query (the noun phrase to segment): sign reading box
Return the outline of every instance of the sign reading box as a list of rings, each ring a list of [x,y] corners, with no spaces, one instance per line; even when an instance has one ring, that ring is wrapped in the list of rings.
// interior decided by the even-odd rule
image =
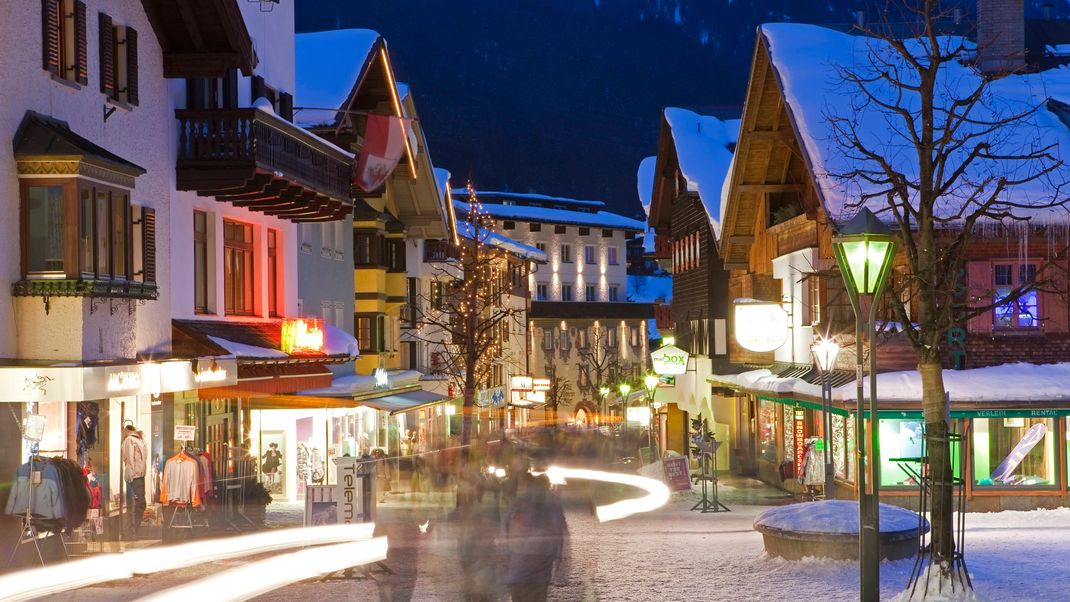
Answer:
[[[651,359],[654,372],[658,375],[678,375],[686,373],[689,356],[688,352],[674,346],[665,346],[651,353]]]

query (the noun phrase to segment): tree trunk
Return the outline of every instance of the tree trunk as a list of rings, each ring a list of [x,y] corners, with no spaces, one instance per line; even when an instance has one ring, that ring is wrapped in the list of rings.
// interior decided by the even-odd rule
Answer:
[[[467,460],[471,454],[470,446],[473,421],[473,413],[475,406],[475,401],[476,393],[474,385],[469,381],[472,379],[466,379],[466,383],[464,389],[464,395],[462,421],[462,447],[466,452],[461,456]]]
[[[917,366],[921,377],[924,418],[926,423],[926,443],[932,482],[931,537],[933,563],[949,567],[954,549],[953,514],[953,474],[951,464],[951,448],[948,436],[950,431],[949,414],[942,376],[942,368],[938,361],[926,361]]]

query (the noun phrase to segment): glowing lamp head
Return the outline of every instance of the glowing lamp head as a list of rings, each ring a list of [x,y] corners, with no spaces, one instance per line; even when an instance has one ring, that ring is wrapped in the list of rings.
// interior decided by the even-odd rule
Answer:
[[[602,386],[599,390],[599,394],[604,398],[608,397],[610,393],[610,388],[606,386]]]
[[[627,383],[621,383],[618,388],[619,391],[622,397],[627,397],[631,391],[631,386]]]
[[[832,240],[838,263],[849,290],[858,295],[877,295],[883,290],[896,250],[896,242],[891,230],[877,216],[864,207],[856,216],[844,224],[840,229],[840,235]]]
[[[649,374],[644,377],[644,384],[647,391],[653,393],[656,389],[659,383],[659,378],[655,375]]]
[[[822,373],[827,373],[834,367],[841,347],[834,340],[828,339],[820,339],[812,345],[812,352],[817,366]]]

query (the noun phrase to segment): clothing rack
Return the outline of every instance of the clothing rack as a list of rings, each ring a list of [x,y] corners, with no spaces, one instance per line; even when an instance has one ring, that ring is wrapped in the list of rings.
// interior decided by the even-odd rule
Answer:
[[[13,548],[8,561],[8,567],[13,564],[21,547],[32,542],[41,566],[45,566],[44,555],[41,548],[40,541],[41,537],[38,531],[33,514],[33,493],[32,488],[40,485],[35,480],[44,476],[35,477],[35,473],[40,472],[35,470],[35,462],[45,463],[45,459],[39,457],[39,442],[30,442],[30,454],[28,460],[28,471],[27,478],[29,482],[28,486],[30,490],[27,496],[27,506],[25,514],[19,514],[21,524],[18,540]],[[65,546],[61,546],[66,560],[68,558]]]

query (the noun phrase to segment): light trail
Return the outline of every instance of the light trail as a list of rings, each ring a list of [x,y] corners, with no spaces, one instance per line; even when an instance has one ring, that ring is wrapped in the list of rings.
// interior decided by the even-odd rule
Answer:
[[[648,493],[644,497],[623,500],[596,508],[596,515],[600,522],[605,522],[622,519],[634,514],[652,511],[665,505],[669,501],[670,491],[665,484],[657,480],[636,475],[594,470],[549,466],[545,473],[552,484],[565,484],[568,479],[576,479],[591,480],[630,486],[644,490]]]
[[[297,582],[325,575],[352,567],[384,560],[387,554],[388,546],[386,537],[379,537],[372,540],[330,545],[285,554],[251,563],[141,598],[141,602],[188,602],[192,600],[211,600],[233,602],[249,599]]]
[[[335,544],[342,542],[366,541],[373,536],[374,523],[333,525],[269,531],[222,539],[193,542],[163,547],[144,549],[117,554],[106,554],[44,567],[26,570],[0,577],[0,601],[22,601],[111,581],[129,578],[136,574],[147,574],[184,568],[203,563],[310,545]]]

